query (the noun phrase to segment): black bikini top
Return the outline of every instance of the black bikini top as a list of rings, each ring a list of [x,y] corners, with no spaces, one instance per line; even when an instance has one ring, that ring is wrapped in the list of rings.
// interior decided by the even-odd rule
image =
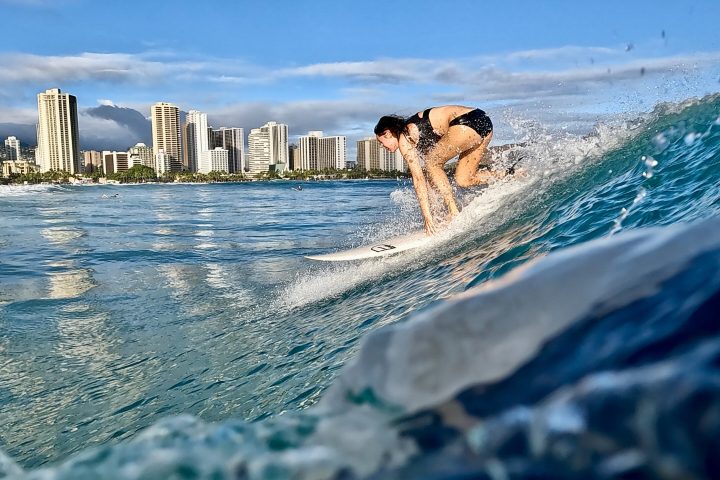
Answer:
[[[436,133],[433,128],[429,118],[430,107],[423,112],[422,118],[417,113],[407,119],[406,124],[415,124],[419,131],[419,138],[416,147],[421,153],[425,154],[434,146],[441,137],[441,136]]]

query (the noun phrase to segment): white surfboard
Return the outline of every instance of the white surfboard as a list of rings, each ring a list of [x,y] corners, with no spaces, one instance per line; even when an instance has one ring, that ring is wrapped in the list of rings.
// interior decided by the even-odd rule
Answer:
[[[433,237],[425,234],[423,231],[413,233],[395,237],[369,245],[326,254],[306,256],[309,259],[321,261],[344,261],[359,260],[386,256],[420,247],[430,242]]]

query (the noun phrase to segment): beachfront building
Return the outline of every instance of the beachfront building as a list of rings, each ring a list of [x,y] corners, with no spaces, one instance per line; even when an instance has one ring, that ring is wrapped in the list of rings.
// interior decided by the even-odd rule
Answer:
[[[173,166],[171,162],[171,156],[166,154],[163,150],[159,150],[161,151],[155,155],[155,169],[156,175],[163,175],[172,172]]]
[[[128,152],[108,151],[102,151],[102,164],[105,175],[129,170],[129,157]]]
[[[181,138],[179,116],[179,111],[178,107],[170,103],[162,102],[158,102],[151,107],[151,115],[153,146],[153,152],[156,158],[156,166],[158,161],[158,155],[162,153],[162,158],[160,161],[164,167],[167,166],[167,170],[163,170],[163,173],[168,172],[180,171],[183,167],[181,151]],[[160,174],[160,172],[156,167],[156,173]]]
[[[299,149],[298,145],[294,144],[290,144],[288,148],[288,169],[293,170],[300,170],[299,165]]]
[[[7,160],[9,161],[0,162],[2,166],[2,176],[6,178],[13,174],[20,174],[25,175],[29,173],[35,172],[38,170],[38,166],[33,162],[25,160]]]
[[[99,171],[102,167],[102,152],[92,150],[83,152],[83,171],[86,173],[90,173]]]
[[[210,145],[212,149],[219,147],[228,151],[228,173],[241,173],[247,170],[246,160],[244,152],[245,148],[244,139],[244,128],[222,127],[212,131]]]
[[[267,132],[268,137],[270,165],[269,169],[278,172],[282,172],[287,168],[288,160],[288,126],[285,124],[279,124],[275,122],[268,122],[261,127],[261,131]]]
[[[62,170],[72,174],[81,173],[81,159],[79,145],[79,139],[77,105],[76,97],[66,93],[62,93],[60,89],[56,88],[37,94],[38,112],[36,161],[40,166],[41,171]]]
[[[250,175],[255,175],[269,171],[271,159],[270,152],[270,139],[268,130],[259,129],[252,129],[248,137],[249,152],[248,153],[248,170]]]
[[[206,174],[212,171],[223,172],[228,172],[229,156],[229,150],[219,147],[217,147],[212,150],[205,151],[202,155],[201,168],[200,173]]]
[[[298,165],[294,168],[297,170],[318,170],[318,163],[319,141],[323,134],[323,131],[311,131],[305,136],[300,136],[298,140],[299,160]]]
[[[402,171],[407,171],[407,167],[398,149],[394,153],[387,151],[375,137],[369,137],[364,139],[357,141],[357,167],[365,170]]]
[[[5,149],[5,159],[9,161],[15,161],[21,159],[20,148],[20,141],[14,136],[10,136],[4,141]]]
[[[210,149],[210,143],[208,135],[209,130],[207,119],[207,114],[194,110],[190,110],[187,115],[183,130],[183,146],[184,158],[183,165],[184,169],[193,172],[199,171],[207,173],[207,165],[201,165],[204,158],[210,158],[203,154]]]
[[[129,169],[137,165],[141,165],[155,169],[155,156],[152,148],[147,146],[143,143],[138,143],[128,150],[128,159]]]
[[[320,137],[318,144],[318,170],[331,169],[341,170],[346,168],[346,136],[328,136],[326,137]]]
[[[347,154],[346,141],[346,137],[342,136],[324,136],[322,131],[309,131],[308,135],[299,137],[298,141],[299,161],[294,168],[297,170],[313,170],[336,169],[342,169],[346,168],[346,158]]]

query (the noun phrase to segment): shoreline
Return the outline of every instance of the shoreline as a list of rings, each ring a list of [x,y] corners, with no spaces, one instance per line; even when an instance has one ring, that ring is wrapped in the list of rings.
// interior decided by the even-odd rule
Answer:
[[[167,182],[156,181],[142,182],[51,182],[25,183],[0,183],[0,186],[15,187],[40,186],[110,186],[133,185],[193,185],[226,184],[261,183],[282,182],[306,182],[304,183],[331,181],[349,181],[353,182],[366,181],[394,181],[407,180],[411,177],[405,176],[392,178],[388,177],[344,178],[317,178],[295,179],[290,178],[270,179],[255,179],[239,180],[217,181],[207,181],[177,182],[173,181]]]

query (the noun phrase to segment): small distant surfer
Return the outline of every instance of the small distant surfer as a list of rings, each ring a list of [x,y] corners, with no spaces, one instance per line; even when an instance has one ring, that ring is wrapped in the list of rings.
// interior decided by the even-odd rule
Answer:
[[[426,234],[435,234],[438,229],[432,217],[425,174],[430,182],[439,192],[447,206],[450,218],[456,216],[459,212],[448,177],[444,171],[444,165],[453,158],[459,155],[455,175],[457,185],[464,188],[487,183],[490,179],[503,177],[514,172],[513,167],[503,171],[498,171],[487,168],[479,170],[480,164],[492,138],[493,126],[491,121],[484,111],[476,108],[456,105],[449,105],[429,108],[407,118],[391,115],[381,117],[374,129],[377,139],[388,151],[393,152],[399,149],[408,166],[424,220]],[[424,169],[420,163],[420,159],[424,159]]]
[[[298,191],[302,191],[303,189],[302,185],[299,185],[295,187],[291,187],[294,188],[292,189]]]

